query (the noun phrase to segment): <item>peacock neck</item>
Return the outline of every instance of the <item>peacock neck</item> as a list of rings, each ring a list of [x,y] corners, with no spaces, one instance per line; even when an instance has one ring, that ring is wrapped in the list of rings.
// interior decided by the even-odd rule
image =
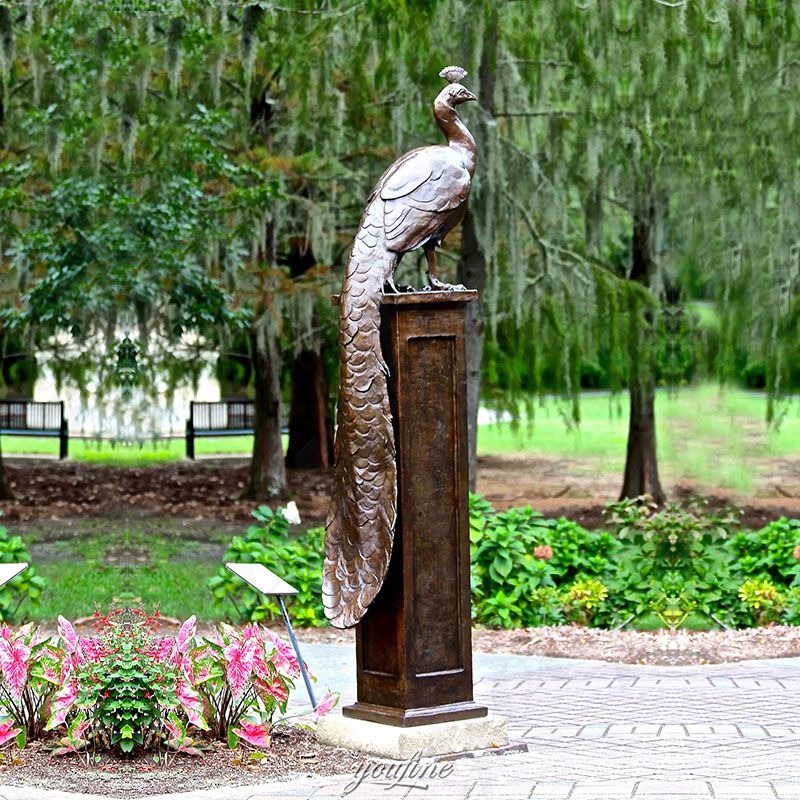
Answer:
[[[461,121],[452,105],[448,103],[439,101],[437,97],[437,101],[434,105],[434,115],[437,123],[447,139],[448,145],[462,153],[465,159],[465,165],[470,174],[474,173],[476,162],[476,144],[474,139],[465,124]]]

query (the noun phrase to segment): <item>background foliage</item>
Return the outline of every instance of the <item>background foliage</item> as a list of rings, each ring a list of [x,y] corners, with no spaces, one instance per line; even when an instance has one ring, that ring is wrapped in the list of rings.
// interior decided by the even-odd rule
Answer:
[[[738,513],[734,508],[718,511],[697,500],[660,509],[651,504],[626,501],[608,505],[606,531],[589,531],[567,518],[549,519],[528,507],[497,512],[480,495],[470,497],[471,579],[473,620],[480,625],[509,628],[574,623],[611,627],[746,627],[779,620],[792,625],[800,622],[800,521],[781,518],[756,531],[739,531]],[[245,537],[233,537],[224,559],[262,563],[299,589],[297,596],[286,599],[292,619],[302,626],[326,624],[321,602],[322,528],[313,528],[297,536],[288,535],[288,524],[282,514],[263,507],[253,513],[260,524],[251,526]],[[261,598],[223,567],[207,582],[215,600],[241,621],[279,619],[279,610],[272,600]]]
[[[481,151],[468,217],[442,253],[443,268],[482,290],[482,308],[470,312],[471,412],[475,419],[480,376],[485,401],[518,413],[520,401],[539,391],[563,396],[565,419],[579,422],[581,387],[628,388],[651,408],[654,384],[677,386],[708,375],[766,389],[774,401],[797,384],[797,186],[796,130],[798,42],[795,4],[709,0],[694,3],[450,0],[294,0],[286,4],[205,2],[30,2],[0,3],[0,349],[9,361],[0,374],[34,355],[47,360],[59,377],[118,401],[112,346],[126,331],[138,342],[142,374],[138,432],[148,431],[147,393],[197,378],[201,353],[218,352],[223,366],[253,360],[249,378],[275,419],[296,375],[290,364],[305,351],[318,355],[331,379],[335,316],[325,300],[344,263],[365,197],[385,166],[403,150],[437,140],[429,109],[443,63],[463,63],[481,104],[463,112]],[[275,425],[258,427],[251,495],[262,501],[284,491]],[[420,284],[420,258],[410,256],[398,280]]]

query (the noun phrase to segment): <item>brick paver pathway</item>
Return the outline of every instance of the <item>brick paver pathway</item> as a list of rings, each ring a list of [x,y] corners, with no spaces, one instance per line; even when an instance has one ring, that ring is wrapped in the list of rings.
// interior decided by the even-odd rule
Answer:
[[[732,800],[800,800],[800,659],[686,668],[660,668],[536,658],[479,656],[476,660],[476,698],[509,719],[511,739],[527,743],[529,752],[456,760],[447,779],[413,782],[393,787],[367,780],[347,794],[353,776],[274,783],[256,787],[188,793],[179,797],[200,800],[320,800],[346,797],[362,800],[413,798],[444,800],[613,800],[722,798]],[[347,648],[317,646],[306,656],[326,686],[337,680],[347,703],[354,695]],[[29,796],[0,789],[0,794],[12,800]]]

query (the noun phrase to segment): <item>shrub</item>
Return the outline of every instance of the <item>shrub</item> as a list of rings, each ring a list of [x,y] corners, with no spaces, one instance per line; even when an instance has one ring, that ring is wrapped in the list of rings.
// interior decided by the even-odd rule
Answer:
[[[480,623],[508,628],[560,623],[566,619],[564,599],[557,590],[557,585],[565,585],[579,577],[583,579],[598,578],[612,570],[611,557],[619,547],[608,533],[590,533],[575,523],[565,519],[546,519],[539,513],[527,507],[496,513],[482,497],[470,496],[470,533],[472,545],[472,593],[474,618]]]
[[[737,533],[740,513],[734,509],[713,510],[701,499],[655,507],[646,497],[609,504],[607,514],[611,532],[590,532],[568,519],[547,519],[529,507],[497,512],[482,497],[470,495],[471,583],[473,619],[478,623],[508,628],[560,624],[571,621],[612,627],[652,613],[668,628],[679,628],[694,614],[737,627],[756,623],[755,610],[740,599],[739,588],[750,578],[770,579],[785,598],[781,621],[800,624],[800,521],[781,519],[754,533]],[[299,594],[289,600],[293,618],[303,625],[326,624],[321,601],[321,576],[325,535],[321,527],[292,538],[284,511],[262,507],[253,513],[259,524],[251,525],[244,537],[233,537],[225,560],[262,563],[298,588]],[[270,620],[280,616],[274,600],[260,596],[223,567],[208,583],[218,604],[229,600],[243,621]],[[588,602],[591,579],[602,585],[607,597],[601,602]]]
[[[784,602],[784,612],[779,622],[789,625],[800,625],[800,586],[794,586],[785,591]]]
[[[733,558],[733,568],[740,579],[752,577],[763,577],[784,585],[800,585],[800,553],[797,549],[800,544],[800,520],[783,518],[774,521],[757,531],[739,533],[731,539],[728,549]]]
[[[744,582],[739,589],[739,596],[744,604],[752,613],[758,626],[762,626],[774,622],[779,618],[785,607],[785,597],[773,583],[768,578],[753,578]]]
[[[570,619],[582,625],[590,625],[598,609],[604,602],[608,595],[607,587],[597,579],[580,577],[566,591],[564,595],[566,609]]]
[[[620,539],[628,540],[639,546],[643,556],[652,560],[656,572],[672,571],[678,569],[697,569],[697,559],[708,556],[707,548],[727,538],[731,528],[739,525],[740,512],[733,508],[726,509],[720,514],[711,511],[706,501],[695,498],[684,503],[668,503],[661,509],[647,497],[607,504],[606,513],[609,524]]]
[[[131,753],[136,746],[147,749],[165,747],[179,752],[199,754],[187,732],[187,723],[202,729],[207,727],[202,715],[202,700],[192,684],[191,650],[195,632],[194,616],[185,622],[176,637],[159,635],[158,614],[148,615],[138,608],[114,608],[106,615],[96,614],[96,635],[78,637],[72,625],[63,618],[59,618],[59,642],[63,655],[61,666],[61,689],[53,700],[48,730],[67,724],[66,734],[57,753],[62,754],[80,751],[91,744],[119,749],[124,753]]]
[[[558,589],[549,587],[542,587],[533,591],[530,600],[533,618],[533,625],[538,626],[557,625],[565,623],[567,619],[566,610],[563,595]]]
[[[22,603],[26,600],[37,606],[46,587],[46,580],[38,575],[34,566],[29,566],[25,571],[0,588],[0,621],[7,622],[12,622],[16,621],[18,611]],[[12,563],[31,562],[31,557],[21,537],[10,535],[7,529],[0,524],[0,563]]]
[[[739,512],[732,508],[714,513],[703,500],[693,499],[683,503],[668,503],[661,509],[645,497],[608,504],[606,514],[613,531],[625,546],[608,586],[611,601],[600,615],[603,623],[612,625],[651,610],[669,627],[681,624],[694,610],[708,616],[721,613],[730,617],[737,608],[736,583],[730,570],[730,558],[723,545],[731,530],[739,525]]]
[[[296,538],[288,537],[289,523],[281,507],[274,512],[266,506],[260,506],[252,515],[262,524],[250,526],[244,537],[233,537],[224,556],[225,561],[244,563],[261,563],[299,590],[296,596],[284,598],[295,623],[301,626],[314,626],[327,624],[321,600],[322,569],[324,548],[324,528],[311,529]],[[242,621],[259,621],[280,619],[280,611],[274,599],[259,594],[223,566],[207,583],[217,605],[229,601]]]

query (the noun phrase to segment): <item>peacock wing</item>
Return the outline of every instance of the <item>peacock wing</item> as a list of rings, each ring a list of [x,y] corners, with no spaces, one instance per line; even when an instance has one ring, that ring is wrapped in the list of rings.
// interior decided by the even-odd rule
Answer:
[[[386,174],[380,184],[380,196],[384,203],[384,229],[387,245],[394,252],[406,252],[420,246],[440,232],[443,215],[465,204],[470,189],[471,175],[452,148],[435,146],[423,148],[413,151],[394,165]]]

